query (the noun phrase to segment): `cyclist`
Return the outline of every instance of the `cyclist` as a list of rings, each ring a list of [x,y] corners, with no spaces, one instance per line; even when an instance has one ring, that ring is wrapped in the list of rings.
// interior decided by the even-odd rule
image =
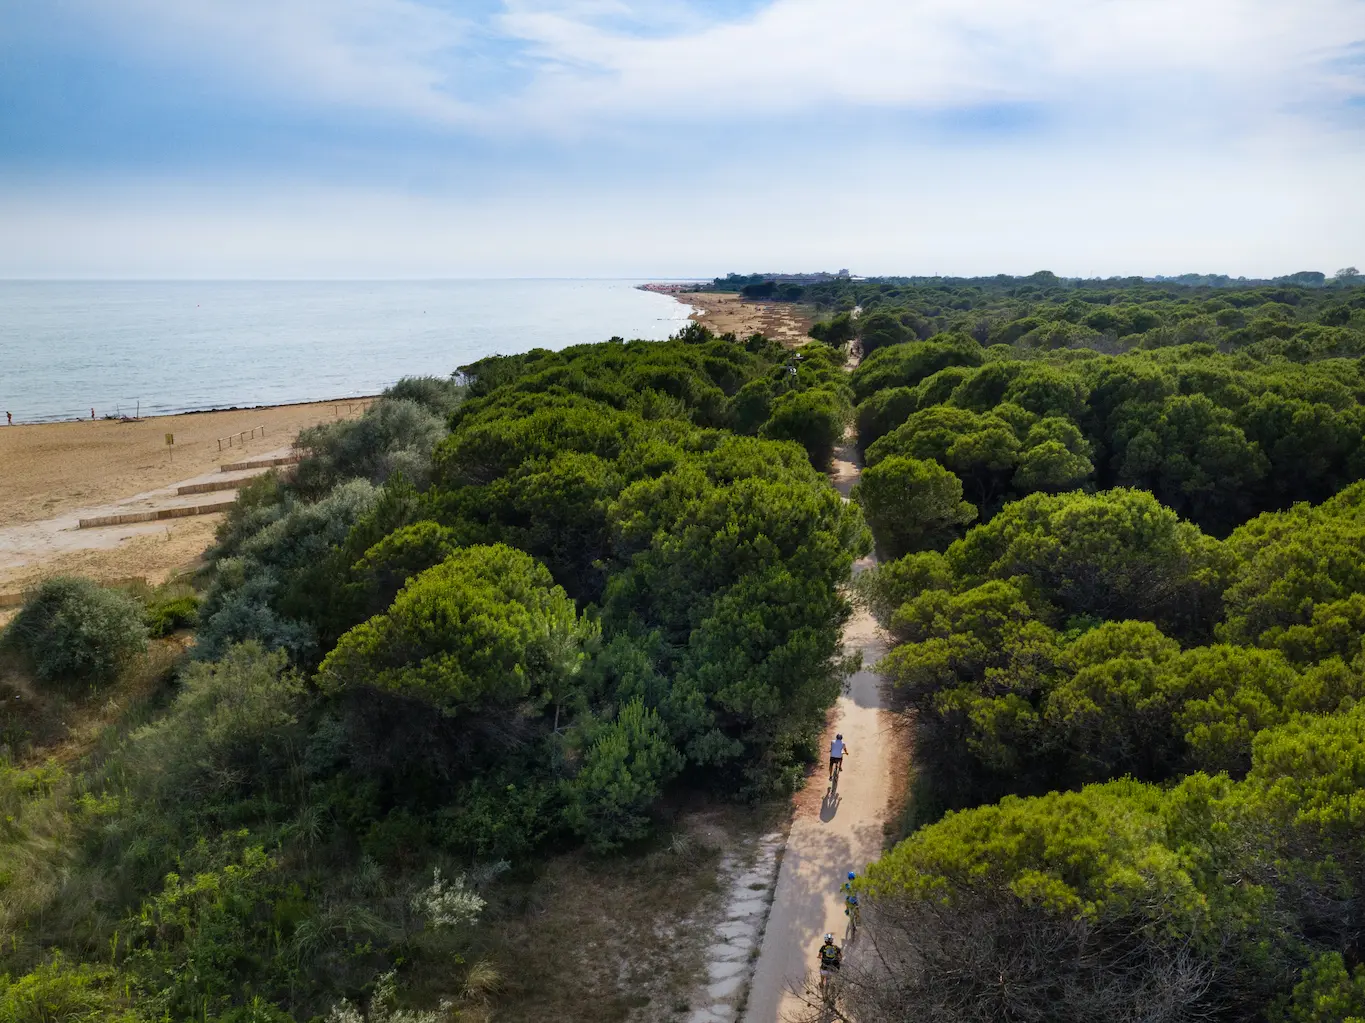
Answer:
[[[831,742],[829,758],[829,776],[832,781],[837,767],[841,770],[843,757],[849,750],[841,734],[836,734],[835,739]]]
[[[856,930],[859,921],[860,913],[859,899],[853,887],[856,876],[855,872],[850,871],[847,875],[847,881],[842,885],[845,901],[845,914],[849,917],[852,929]]]
[[[827,994],[830,980],[836,975],[841,965],[842,957],[842,951],[834,942],[834,934],[826,933],[823,938],[823,943],[818,952],[819,964],[820,989],[822,996]]]

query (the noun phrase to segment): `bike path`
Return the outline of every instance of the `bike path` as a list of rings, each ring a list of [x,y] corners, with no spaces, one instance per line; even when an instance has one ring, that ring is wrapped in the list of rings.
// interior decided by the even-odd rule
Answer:
[[[849,748],[835,793],[828,793],[827,760],[799,795],[744,1016],[745,1023],[778,1023],[789,1014],[799,1014],[805,1005],[794,995],[810,980],[823,933],[832,931],[842,946],[847,924],[840,888],[849,869],[860,872],[883,851],[883,828],[896,771],[906,767],[894,764],[893,715],[883,707],[880,677],[869,670],[886,651],[886,638],[867,611],[859,611],[844,629],[846,649],[862,651],[864,667],[850,679],[847,693],[838,700],[822,743],[826,752],[835,732],[842,732]],[[843,449],[836,460],[832,480],[846,496],[860,469],[851,450]],[[876,563],[869,557],[855,566],[855,574]]]

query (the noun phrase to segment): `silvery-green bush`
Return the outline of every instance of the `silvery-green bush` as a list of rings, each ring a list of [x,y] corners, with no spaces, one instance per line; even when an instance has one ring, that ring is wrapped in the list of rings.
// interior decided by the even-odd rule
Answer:
[[[101,586],[86,578],[58,577],[44,582],[29,598],[4,633],[4,644],[19,653],[27,662],[40,682],[103,685],[113,682],[129,659],[146,649],[147,629],[143,606],[129,595]]]

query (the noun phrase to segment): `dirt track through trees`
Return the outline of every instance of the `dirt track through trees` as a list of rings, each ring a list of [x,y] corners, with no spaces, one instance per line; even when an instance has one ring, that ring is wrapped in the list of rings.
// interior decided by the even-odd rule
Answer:
[[[883,851],[883,829],[897,773],[907,765],[896,765],[898,747],[892,714],[883,708],[880,678],[869,670],[886,651],[885,636],[868,613],[860,610],[845,628],[844,639],[849,652],[861,650],[865,667],[851,678],[847,693],[835,705],[823,743],[825,750],[837,730],[850,746],[836,792],[828,794],[824,769],[813,775],[798,800],[744,1017],[745,1023],[775,1023],[808,1008],[798,995],[812,979],[817,950],[825,932],[833,932],[838,943],[844,944],[847,925],[840,888],[849,869],[860,872]],[[861,462],[851,441],[836,453],[832,479],[845,497],[859,476]],[[855,565],[855,575],[876,563],[871,556]]]

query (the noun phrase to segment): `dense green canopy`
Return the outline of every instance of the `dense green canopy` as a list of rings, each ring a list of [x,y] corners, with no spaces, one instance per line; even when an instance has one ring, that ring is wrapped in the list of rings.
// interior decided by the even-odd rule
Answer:
[[[811,285],[835,309],[850,298],[885,321],[901,306],[927,323],[918,340],[880,346],[852,376],[869,483],[885,465],[902,485],[863,502],[883,553],[899,557],[859,581],[859,590],[896,643],[880,666],[917,718],[910,836],[869,869],[865,920],[884,965],[860,964],[845,976],[845,1009],[853,1019],[945,1018],[1092,1020],[1101,1018],[1188,1019],[1338,1021],[1365,1013],[1365,975],[1358,938],[1364,917],[1362,698],[1365,688],[1364,378],[1365,298],[1353,282],[1242,287],[1057,281]],[[964,532],[923,532],[949,497],[928,480],[956,479],[979,519]]]
[[[252,481],[222,525],[208,568],[192,662],[166,681],[127,677],[145,628],[116,594],[64,583],[36,595],[5,635],[40,677],[80,676],[59,698],[91,700],[89,683],[115,678],[132,709],[101,737],[80,737],[61,765],[26,761],[19,728],[0,723],[0,1020],[87,1019],[281,1023],[346,1015],[372,991],[370,1019],[456,995],[455,1016],[486,1011],[479,914],[496,924],[541,912],[494,878],[535,876],[552,853],[609,854],[611,871],[674,855],[707,861],[689,841],[656,842],[671,815],[701,799],[785,798],[817,763],[816,739],[850,669],[841,640],[856,595],[887,629],[889,651],[878,667],[913,726],[910,795],[896,844],[866,872],[863,927],[842,971],[838,1010],[848,1020],[1340,1022],[1365,1016],[1365,294],[1358,274],[1265,281],[1017,278],[717,282],[764,300],[810,302],[820,319],[801,350],[689,328],[665,343],[620,341],[483,359],[448,379],[402,380],[358,419],[306,432],[298,473]],[[867,468],[846,502],[823,475],[853,421]],[[883,563],[845,587],[874,537]],[[394,969],[415,986],[396,998]]]

